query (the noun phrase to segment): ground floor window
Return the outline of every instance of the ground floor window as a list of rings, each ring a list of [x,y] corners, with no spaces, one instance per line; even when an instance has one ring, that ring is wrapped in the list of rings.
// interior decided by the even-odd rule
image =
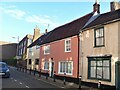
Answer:
[[[46,61],[44,63],[44,70],[49,70],[49,63],[50,62]]]
[[[39,59],[35,59],[35,65],[39,65]]]
[[[30,66],[32,62],[30,58],[28,64],[29,62],[29,64]]]
[[[91,79],[105,80],[110,81],[111,79],[111,57],[88,57],[88,78]]]
[[[64,73],[72,75],[72,71],[73,63],[72,61],[62,61],[60,62],[59,63],[59,73],[64,74]]]

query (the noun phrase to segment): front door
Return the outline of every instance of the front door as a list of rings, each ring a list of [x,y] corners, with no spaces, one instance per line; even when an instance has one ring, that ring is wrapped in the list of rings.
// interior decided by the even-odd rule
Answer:
[[[51,62],[51,77],[53,77],[54,71],[54,62]]]
[[[120,61],[116,62],[116,73],[115,71],[116,75],[116,90],[120,90]]]

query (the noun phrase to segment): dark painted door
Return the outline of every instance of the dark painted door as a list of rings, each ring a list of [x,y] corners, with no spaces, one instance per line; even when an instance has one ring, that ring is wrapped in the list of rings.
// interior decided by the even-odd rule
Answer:
[[[120,90],[120,61],[119,61],[117,62],[116,63],[116,90]]]
[[[53,77],[54,71],[54,62],[50,63],[52,64],[51,67],[51,77]]]

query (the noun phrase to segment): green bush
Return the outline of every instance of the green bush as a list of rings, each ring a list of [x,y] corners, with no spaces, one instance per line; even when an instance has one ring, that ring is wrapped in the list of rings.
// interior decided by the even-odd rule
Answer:
[[[9,65],[12,66],[16,66],[17,64],[17,60],[15,59],[8,59],[6,60],[2,60],[5,62]]]

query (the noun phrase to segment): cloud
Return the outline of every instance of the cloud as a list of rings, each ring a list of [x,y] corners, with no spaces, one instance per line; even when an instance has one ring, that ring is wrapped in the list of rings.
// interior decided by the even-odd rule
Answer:
[[[22,10],[16,9],[16,6],[9,6],[1,5],[0,8],[1,13],[5,13],[8,14],[8,15],[13,17],[17,19],[22,19],[26,14],[26,12]]]
[[[40,15],[41,16],[35,15],[31,15],[33,16],[28,16],[26,19],[27,22],[41,24],[39,25],[48,26],[49,25],[51,29],[52,29],[59,25],[59,24],[53,21],[51,17],[50,19],[50,16],[42,15],[44,16]]]
[[[16,8],[16,6],[9,6],[6,8]]]
[[[26,14],[27,13],[21,10],[5,10],[4,12],[10,15],[11,16],[16,18],[17,19],[22,19]]]
[[[54,16],[50,17],[52,16],[46,15],[34,15],[30,13],[27,12],[29,11],[24,11],[20,9],[16,9],[18,8],[15,6],[13,6],[11,5],[12,6],[0,5],[0,10],[1,12],[10,16],[18,20],[23,20],[30,23],[35,23],[45,27],[48,27],[49,24],[49,29],[53,29],[59,25],[61,25],[53,20],[54,18]]]

